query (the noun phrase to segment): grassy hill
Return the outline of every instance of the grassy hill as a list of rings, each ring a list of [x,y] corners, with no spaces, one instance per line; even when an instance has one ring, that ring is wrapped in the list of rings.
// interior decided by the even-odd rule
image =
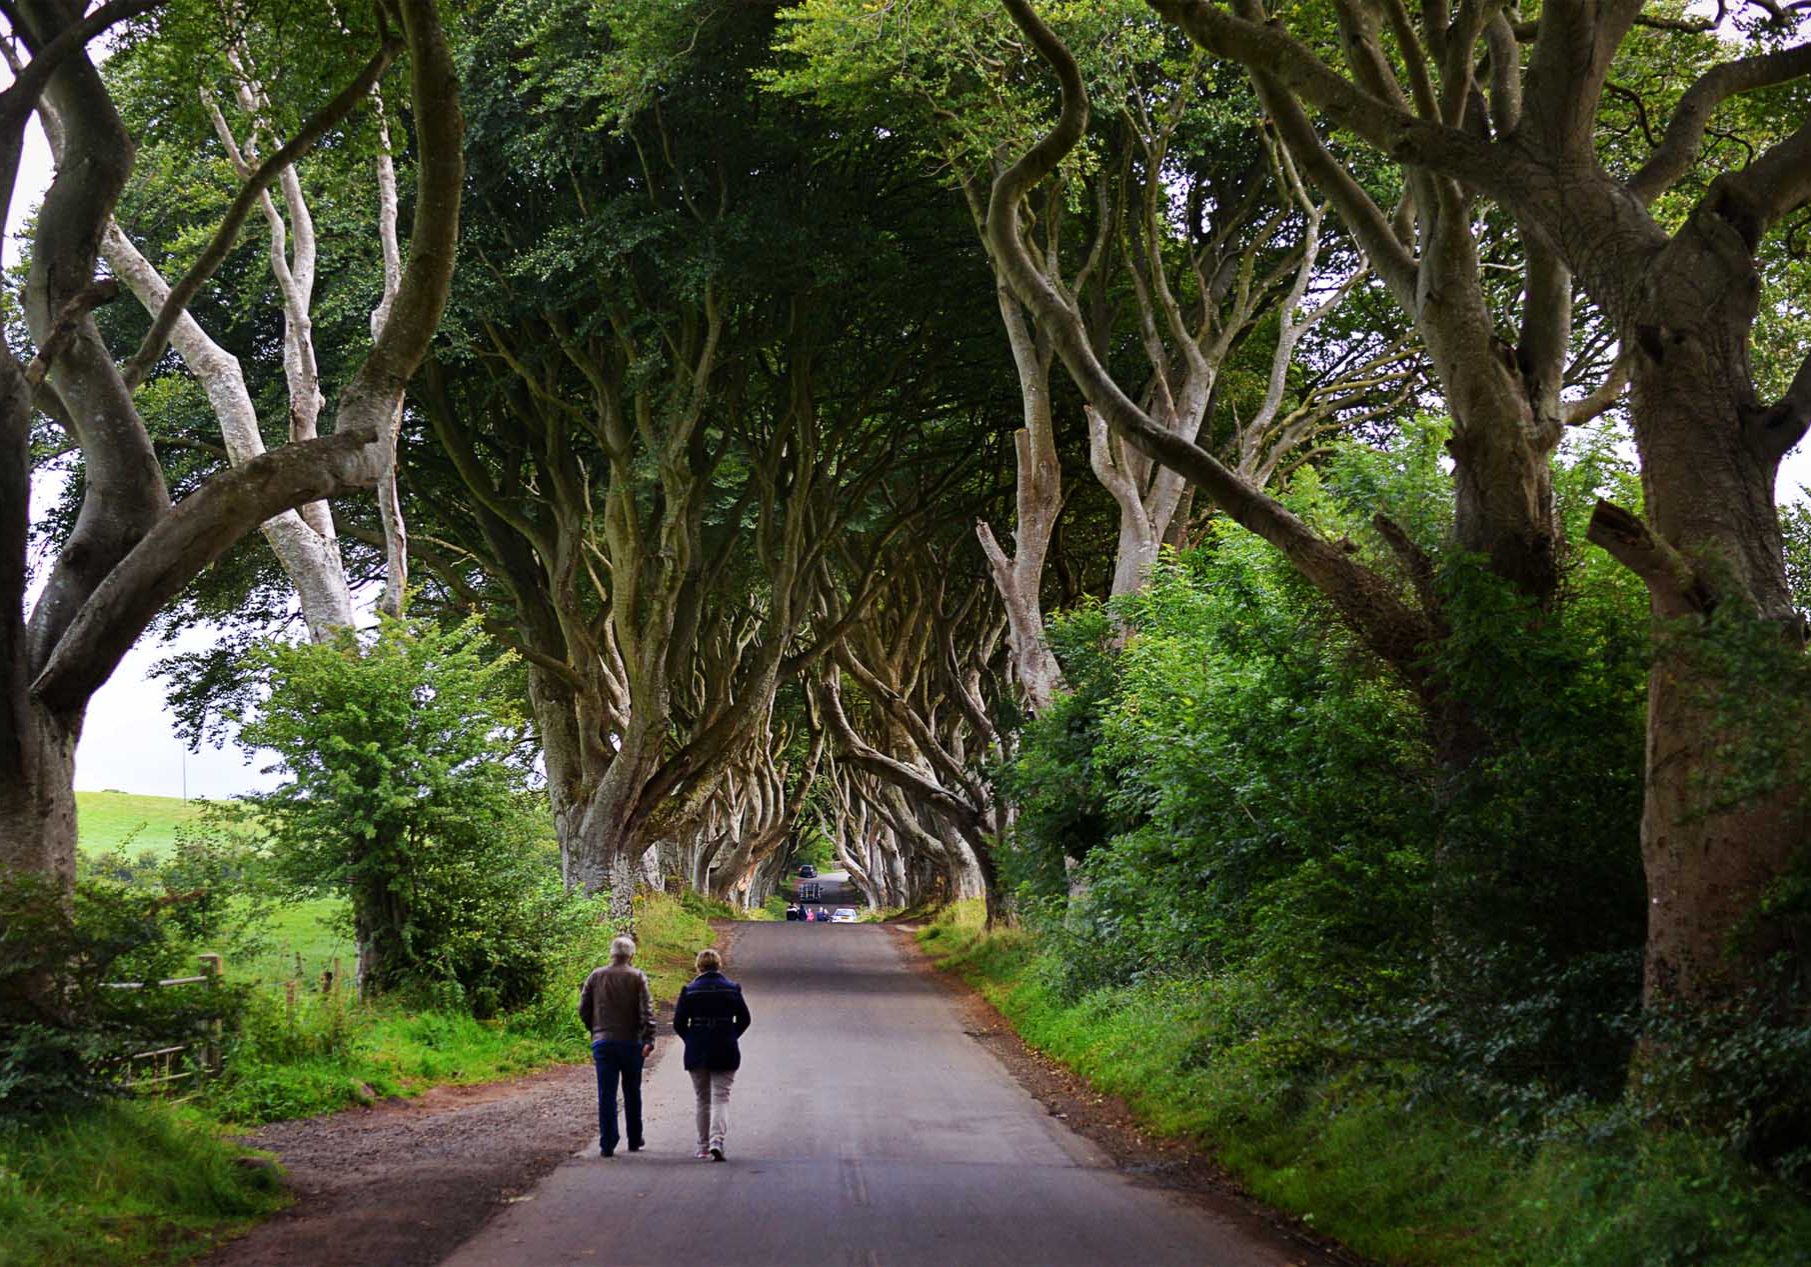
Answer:
[[[229,975],[275,982],[298,974],[313,981],[338,958],[343,971],[350,971],[354,953],[352,942],[339,930],[336,917],[344,908],[343,899],[325,898],[296,902],[276,911],[266,931],[265,950],[253,960],[228,965]],[[79,850],[91,858],[122,846],[134,857],[142,853],[161,854],[173,845],[178,829],[204,812],[205,802],[106,791],[77,793]]]
[[[135,795],[113,791],[91,792],[77,792],[79,847],[83,853],[94,856],[124,845],[132,855],[144,851],[161,853],[173,844],[178,826],[200,815],[204,803],[166,797]]]

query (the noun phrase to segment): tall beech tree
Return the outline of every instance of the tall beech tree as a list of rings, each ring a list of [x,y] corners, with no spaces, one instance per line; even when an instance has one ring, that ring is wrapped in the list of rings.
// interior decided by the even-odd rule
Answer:
[[[451,469],[415,473],[442,481],[438,541],[419,534],[418,552],[452,603],[481,610],[524,659],[569,881],[627,905],[651,849],[701,826],[750,775],[750,743],[765,736],[780,687],[830,650],[844,621],[867,600],[889,529],[933,510],[935,488],[963,466],[923,452],[961,402],[949,399],[963,318],[931,283],[948,234],[910,171],[879,139],[863,163],[818,161],[812,120],[758,93],[750,72],[766,58],[771,14],[707,2],[604,14],[584,3],[507,10],[473,47],[474,212],[469,247],[486,269],[458,306],[458,340],[431,364],[418,400]],[[854,522],[881,528],[845,584],[836,547]]]
[[[1546,3],[1529,23],[1502,6],[1427,6],[1418,20],[1391,4],[1337,4],[1341,51],[1332,58],[1250,0],[1226,8],[1198,0],[1153,0],[1153,6],[1209,52],[1245,68],[1312,181],[1336,198],[1386,275],[1409,260],[1395,220],[1375,208],[1310,116],[1401,169],[1410,207],[1455,224],[1486,202],[1518,224],[1527,254],[1527,317],[1515,357],[1501,355],[1450,285],[1432,285],[1431,267],[1458,284],[1477,267],[1460,234],[1423,233],[1413,295],[1426,309],[1417,322],[1439,365],[1441,340],[1470,344],[1451,364],[1483,394],[1515,405],[1479,455],[1455,446],[1461,496],[1476,497],[1485,538],[1473,542],[1537,597],[1547,586],[1550,532],[1541,526],[1542,478],[1533,460],[1564,416],[1555,384],[1562,320],[1578,287],[1617,332],[1642,470],[1646,518],[1604,503],[1588,534],[1645,580],[1657,621],[1705,629],[1707,620],[1773,626],[1793,649],[1803,640],[1791,608],[1773,489],[1779,462],[1811,421],[1811,369],[1801,368],[1778,398],[1765,399],[1752,367],[1751,340],[1763,296],[1757,256],[1765,236],[1811,195],[1811,126],[1793,104],[1781,136],[1741,165],[1716,172],[1677,216],[1656,214],[1662,196],[1691,174],[1717,109],[1735,95],[1799,84],[1811,70],[1811,45],[1787,43],[1717,60],[1684,94],[1650,153],[1623,168],[1603,161],[1598,122],[1618,54],[1644,19],[1641,2]],[[1643,849],[1650,904],[1644,990],[1650,1002],[1714,1000],[1756,984],[1788,932],[1766,914],[1766,897],[1800,850],[1805,823],[1804,787],[1793,777],[1744,795],[1728,717],[1769,684],[1692,653],[1690,638],[1663,640],[1650,687]],[[1079,336],[1058,336],[1068,367],[1116,429],[1182,467],[1230,511],[1286,550],[1386,655],[1432,633],[1393,596],[1386,596],[1205,454],[1168,442],[1092,358]],[[1063,80],[1064,122],[996,185],[995,241],[1010,242],[1019,192],[1074,144],[1085,124],[1085,86],[1072,58],[1021,0],[1005,0]],[[1065,322],[1060,298],[1040,293],[1029,265],[1014,280],[1054,322]],[[1465,393],[1448,388],[1458,428],[1465,429]]]
[[[315,438],[326,403],[319,335],[321,240],[303,166],[324,140],[345,159],[357,154],[366,192],[364,235],[374,226],[384,261],[372,319],[380,322],[400,283],[396,173],[378,86],[402,47],[398,36],[384,38],[374,53],[338,10],[230,9],[185,0],[167,5],[142,39],[127,38],[109,59],[107,78],[125,123],[137,134],[141,178],[126,189],[102,239],[101,257],[144,309],[148,327],[107,314],[142,338],[124,373],[130,384],[186,374],[199,388],[211,417],[180,416],[192,395],[164,381],[153,388],[158,400],[174,403],[148,417],[155,444],[180,447],[204,473],[216,453],[237,465],[267,451],[259,405],[266,358],[276,360],[285,399],[283,436],[291,441]],[[354,623],[353,600],[332,507],[324,501],[271,517],[261,527],[312,638],[321,639]],[[228,287],[252,298],[247,308],[194,305],[221,269],[240,253],[264,257],[267,287]],[[274,357],[242,331],[259,323],[268,302],[281,325]],[[402,532],[392,496],[383,496],[390,535]],[[279,69],[290,92],[277,100],[267,83]],[[61,144],[54,112],[44,111],[54,154]],[[374,115],[373,127],[357,127],[361,110]],[[395,486],[390,474],[380,481],[380,493]]]
[[[1036,207],[1020,226],[1026,253],[1053,289],[1070,297],[1094,347],[1138,393],[1148,413],[1180,438],[1207,446],[1258,485],[1310,455],[1328,431],[1350,427],[1399,402],[1413,376],[1387,322],[1370,331],[1349,323],[1316,349],[1315,331],[1368,276],[1363,260],[1305,187],[1268,130],[1250,128],[1250,90],[1238,76],[1221,73],[1137,3],[1064,7],[1060,23],[1102,108],[1086,143],[1027,196]],[[1006,608],[1015,676],[1032,711],[1047,708],[1062,678],[1043,637],[1045,567],[1065,497],[1050,376],[1055,355],[1050,333],[1015,293],[985,230],[989,185],[1014,154],[1034,140],[1042,105],[1036,51],[977,0],[914,5],[910,19],[852,0],[808,0],[783,16],[783,47],[793,56],[774,82],[846,117],[906,134],[959,190],[990,262],[1021,395],[1011,552],[984,518],[976,527]],[[1115,594],[1139,589],[1162,543],[1184,538],[1191,504],[1187,481],[1074,411],[1068,433],[1083,440],[1090,470],[1111,499],[1119,523],[1111,585]]]
[[[1627,352],[1632,423],[1641,460],[1646,521],[1608,502],[1600,506],[1588,535],[1646,581],[1656,619],[1696,624],[1709,616],[1776,624],[1796,648],[1804,638],[1790,604],[1774,490],[1780,460],[1811,424],[1811,368],[1802,368],[1779,398],[1765,401],[1751,365],[1750,344],[1763,296],[1757,255],[1764,235],[1811,195],[1811,125],[1799,107],[1786,117],[1785,135],[1744,165],[1717,172],[1679,220],[1655,216],[1656,201],[1691,172],[1717,107],[1731,96],[1803,81],[1811,71],[1811,44],[1788,44],[1728,58],[1709,68],[1684,94],[1653,151],[1632,170],[1611,170],[1598,157],[1597,117],[1618,52],[1642,19],[1643,4],[1623,2],[1545,4],[1531,26],[1461,9],[1452,20],[1432,10],[1409,53],[1448,67],[1449,90],[1438,102],[1391,99],[1388,82],[1339,73],[1248,3],[1235,13],[1202,3],[1158,6],[1204,47],[1247,66],[1269,101],[1287,97],[1390,155],[1409,173],[1494,202],[1526,224],[1543,252],[1607,314]],[[1756,983],[1763,963],[1788,943],[1788,931],[1765,915],[1766,897],[1799,853],[1806,823],[1805,792],[1796,779],[1753,795],[1729,797],[1723,788],[1740,781],[1724,726],[1732,698],[1770,690],[1770,682],[1720,671],[1685,643],[1665,639],[1650,682],[1643,846],[1650,905],[1644,985],[1649,1000],[1708,1001]],[[1374,28],[1348,61],[1377,56],[1383,36]]]
[[[431,0],[396,0],[375,10],[374,50],[398,37],[408,60],[417,163],[414,213],[408,255],[388,321],[338,397],[332,433],[284,445],[206,480],[175,504],[131,392],[135,372],[104,342],[92,311],[115,294],[116,282],[95,279],[96,261],[114,209],[133,172],[133,145],[84,45],[115,21],[153,6],[113,3],[86,17],[67,0],[25,0],[6,9],[15,36],[30,55],[6,95],[0,126],[0,189],[12,194],[23,127],[40,93],[61,137],[62,159],[38,217],[22,308],[36,352],[27,360],[12,348],[0,353],[0,666],[5,692],[0,714],[0,866],[71,880],[75,855],[74,753],[88,701],[161,607],[225,550],[270,517],[377,481],[390,465],[395,412],[437,326],[451,286],[463,176],[458,81],[437,8]],[[28,618],[25,608],[31,429],[34,408],[45,412],[79,446],[85,483],[81,506]],[[171,299],[162,315],[180,318],[180,304]]]

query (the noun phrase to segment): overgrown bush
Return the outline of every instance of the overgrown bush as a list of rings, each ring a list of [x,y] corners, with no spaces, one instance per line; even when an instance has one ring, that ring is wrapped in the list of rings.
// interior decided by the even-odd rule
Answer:
[[[221,877],[243,860],[239,842],[195,831],[187,836],[167,861],[140,869],[123,882],[116,867],[81,876],[69,897],[46,878],[28,874],[0,875],[0,1118],[34,1117],[67,1111],[116,1092],[127,1072],[126,1058],[133,1052],[174,1045],[203,1036],[214,1021],[230,1028],[245,1003],[244,989],[231,983],[168,988],[124,988],[120,985],[197,975],[196,953],[239,944],[248,926],[220,891]]]
[[[611,939],[624,929],[609,917],[609,895],[573,902],[574,919],[566,926],[565,935],[543,963],[535,997],[511,1018],[511,1025],[521,1031],[552,1038],[572,1035],[576,1026],[577,989],[594,968],[609,963]]]
[[[327,644],[267,644],[258,651],[268,696],[241,732],[246,745],[274,748],[289,782],[255,799],[275,874],[291,896],[347,895],[364,990],[372,994],[409,989],[436,1005],[463,1007],[482,1017],[525,1006],[537,996],[551,953],[586,916],[561,888],[545,801],[531,791],[509,681],[511,658],[496,654],[473,621],[448,631],[427,622],[388,621],[366,639],[350,632]]]
[[[1719,1141],[1738,1157],[1766,1165],[1805,1193],[1811,1193],[1811,1008],[1800,998],[1774,991],[1757,991],[1751,998],[1728,1000],[1724,1007],[1709,1010],[1674,1007],[1651,1009],[1643,1016],[1641,1050],[1631,1103],[1637,1117],[1646,1123]]]
[[[1005,783],[1020,812],[1003,864],[1031,924],[1054,948],[1055,985],[1068,996],[1164,979],[1262,979],[1299,1033],[1275,1040],[1355,1062],[1408,1058],[1495,1104],[1619,1089],[1632,1042],[1645,911],[1638,845],[1646,613],[1639,589],[1599,554],[1573,557],[1565,600],[1552,611],[1535,610],[1471,559],[1443,551],[1440,513],[1401,524],[1429,558],[1446,634],[1429,648],[1428,671],[1472,731],[1467,760],[1455,763],[1448,723],[1362,648],[1317,594],[1263,542],[1222,521],[1195,551],[1162,559],[1142,593],[1060,616],[1050,635],[1074,691],[1028,727]],[[1389,451],[1352,447],[1289,491],[1296,511],[1390,567],[1370,522],[1378,505],[1422,507],[1443,495],[1438,428],[1429,424]],[[1561,504],[1578,528],[1593,495],[1623,475],[1600,449],[1589,449],[1559,476]]]
[[[191,1256],[215,1240],[222,1230],[271,1213],[285,1201],[275,1166],[242,1166],[242,1150],[221,1137],[216,1125],[192,1109],[119,1100],[70,1117],[35,1121],[28,1127],[0,1121],[0,1265],[80,1264],[84,1267],[124,1267]]]
[[[1057,948],[1044,936],[941,919],[918,935],[933,955],[975,980],[1030,1044],[1083,1073],[1098,1090],[1126,1098],[1149,1130],[1208,1144],[1248,1190],[1377,1261],[1424,1267],[1802,1267],[1811,1262],[1811,1205],[1734,1154],[1725,1141],[1673,1120],[1657,1131],[1632,1102],[1596,1103],[1580,1096],[1542,1096],[1499,1120],[1451,1078],[1432,1081],[1418,1058],[1370,1046],[1359,1061],[1329,1042],[1318,1015],[1272,990],[1262,972],[1235,972],[1072,991]],[[1733,1084],[1750,1071],[1726,1064],[1707,1075]]]

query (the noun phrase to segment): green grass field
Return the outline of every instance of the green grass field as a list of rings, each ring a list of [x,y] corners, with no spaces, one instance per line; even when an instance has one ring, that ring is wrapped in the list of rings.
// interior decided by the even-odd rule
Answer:
[[[230,976],[272,983],[299,977],[315,983],[339,959],[343,974],[352,973],[354,954],[351,938],[339,930],[335,917],[344,910],[344,901],[335,897],[294,903],[275,912],[266,930],[264,951],[246,962],[229,962],[225,967]],[[105,791],[77,792],[79,849],[90,858],[123,848],[129,856],[164,854],[174,843],[180,827],[201,817],[207,802]]]
[[[229,973],[263,982],[277,982],[297,978],[313,983],[338,960],[344,979],[350,980],[355,957],[353,940],[341,927],[340,917],[347,906],[342,898],[322,898],[296,903],[275,911],[264,933],[266,944],[262,953],[247,963],[228,966]]]
[[[166,797],[136,795],[112,791],[77,792],[79,849],[92,857],[124,846],[131,855],[143,852],[161,853],[173,845],[179,826],[198,817],[207,803]]]

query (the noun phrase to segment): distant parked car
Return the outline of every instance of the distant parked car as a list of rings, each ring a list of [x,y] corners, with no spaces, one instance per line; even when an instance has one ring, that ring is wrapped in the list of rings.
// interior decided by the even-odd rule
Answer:
[[[816,868],[811,864],[807,863],[799,866],[797,875],[802,878],[812,878],[817,875]]]
[[[852,908],[844,907],[835,909],[830,918],[830,922],[837,923],[851,923],[858,922],[858,916],[856,910]]]

